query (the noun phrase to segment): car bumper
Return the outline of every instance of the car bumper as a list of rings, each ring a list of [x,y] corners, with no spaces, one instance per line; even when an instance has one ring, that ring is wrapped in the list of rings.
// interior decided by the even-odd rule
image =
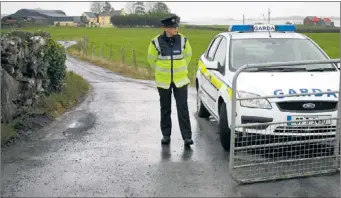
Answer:
[[[272,104],[273,108],[269,110],[267,109],[262,109],[242,107],[237,105],[236,128],[235,127],[236,132],[259,134],[263,135],[280,136],[334,136],[336,131],[337,117],[337,111],[327,112],[301,113],[289,112],[285,112],[281,111]],[[302,122],[288,123],[287,121],[293,118],[295,118],[298,116],[311,116],[325,116],[321,119],[328,119],[327,122],[329,123],[323,123],[317,124],[309,122]],[[327,118],[326,116],[330,117],[331,119]],[[319,117],[314,119],[320,119]]]

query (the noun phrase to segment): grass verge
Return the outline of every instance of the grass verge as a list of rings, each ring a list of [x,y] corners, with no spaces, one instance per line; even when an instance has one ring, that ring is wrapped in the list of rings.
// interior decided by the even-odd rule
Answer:
[[[59,93],[53,93],[50,95],[41,99],[36,105],[26,110],[24,114],[19,117],[15,119],[10,123],[6,124],[1,124],[1,143],[2,145],[19,136],[20,132],[24,132],[28,130],[38,129],[42,127],[63,113],[71,109],[75,105],[79,103],[89,91],[90,87],[87,81],[72,71],[68,71],[66,75],[63,91]]]
[[[66,78],[63,91],[59,93],[54,93],[40,101],[37,106],[36,110],[38,110],[37,112],[45,113],[50,116],[55,118],[57,117],[66,111],[70,109],[81,100],[84,95],[88,92],[90,88],[88,82],[80,76],[72,71],[67,71]]]

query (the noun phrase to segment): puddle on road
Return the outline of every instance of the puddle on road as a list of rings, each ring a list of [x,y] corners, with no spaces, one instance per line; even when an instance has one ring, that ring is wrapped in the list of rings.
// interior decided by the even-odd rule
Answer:
[[[92,113],[88,113],[83,116],[82,116],[77,120],[76,120],[69,125],[67,129],[62,134],[68,137],[69,136],[79,136],[83,135],[91,128],[95,125],[96,120],[96,116]]]

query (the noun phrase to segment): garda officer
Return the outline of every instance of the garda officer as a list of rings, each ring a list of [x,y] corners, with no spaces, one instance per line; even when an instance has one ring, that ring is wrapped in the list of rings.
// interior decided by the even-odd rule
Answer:
[[[171,117],[171,96],[173,91],[176,102],[178,115],[178,119],[182,137],[186,146],[193,144],[191,126],[187,100],[189,79],[187,67],[192,57],[192,50],[188,39],[183,35],[177,32],[180,19],[177,15],[173,15],[160,21],[164,29],[163,34],[158,35],[150,42],[148,50],[148,61],[155,72],[155,81],[158,91],[160,97],[161,117],[160,125],[163,138],[161,141],[162,144],[169,144],[170,140],[172,124]]]

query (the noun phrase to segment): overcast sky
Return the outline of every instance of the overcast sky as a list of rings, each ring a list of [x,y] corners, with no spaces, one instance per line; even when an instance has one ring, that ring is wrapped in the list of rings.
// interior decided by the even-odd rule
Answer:
[[[171,11],[181,16],[181,20],[188,21],[205,19],[204,20],[217,18],[221,19],[234,18],[241,18],[244,13],[246,18],[254,18],[258,19],[263,17],[263,13],[267,17],[267,9],[270,8],[272,17],[293,16],[305,16],[309,15],[324,16],[328,17],[333,16],[340,16],[340,2],[166,2]],[[1,14],[11,14],[20,9],[27,8],[36,9],[34,8],[49,9],[59,9],[64,11],[67,15],[74,16],[80,16],[84,11],[88,11],[90,6],[90,2],[1,2]],[[126,2],[110,2],[115,9],[120,9],[125,7]]]

